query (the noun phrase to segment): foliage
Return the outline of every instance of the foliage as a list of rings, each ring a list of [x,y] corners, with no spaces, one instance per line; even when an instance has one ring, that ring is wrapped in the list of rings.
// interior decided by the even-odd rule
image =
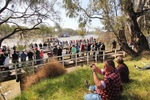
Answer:
[[[61,31],[57,32],[58,34],[67,33],[71,36],[77,35],[77,30],[74,30],[70,28],[61,28]]]
[[[57,0],[1,0],[0,9],[0,26],[5,25],[3,24],[8,25],[15,26],[14,29],[7,31],[4,32],[4,36],[1,37],[0,42],[0,46],[4,39],[8,38],[15,34],[19,32],[21,34],[25,33],[27,31],[38,29],[39,29],[38,26],[43,23],[44,25],[46,20],[50,21],[54,23],[57,23],[60,19],[60,17],[58,15],[58,11],[54,10],[56,3]],[[0,30],[0,34],[2,33]],[[24,26],[26,27],[21,27]]]
[[[36,99],[53,100],[51,99],[60,100],[82,100],[84,95],[88,92],[87,88],[85,88],[84,84],[85,80],[88,80],[91,86],[92,84],[93,86],[93,78],[91,70],[89,66],[84,66],[82,69],[82,67],[75,71],[61,76],[49,79],[46,79],[35,85],[30,88],[22,93],[22,95],[14,99],[17,100],[31,100]],[[136,58],[132,59],[131,57],[127,57],[125,58],[125,62],[128,66],[130,71],[130,83],[124,84],[123,85],[123,91],[120,97],[119,96],[119,100],[142,100],[149,100],[150,98],[149,96],[150,92],[150,85],[149,70],[143,71],[137,70],[134,66],[135,64],[142,67],[145,66],[140,62],[144,62],[148,64],[149,64],[149,56],[145,57],[145,55],[141,58]],[[99,68],[102,68],[103,64],[101,63],[97,65],[101,67]],[[102,79],[102,77],[99,78]]]
[[[53,34],[54,34],[54,30],[55,28],[54,27],[50,27],[43,25],[41,25],[39,30],[35,30],[38,31],[36,32],[42,35],[46,35],[49,36]]]
[[[2,26],[1,24],[0,31],[0,35],[2,35],[3,33],[3,35],[10,32],[15,28],[13,27],[11,27],[11,26],[7,24],[3,24]]]
[[[78,35],[82,36],[82,37],[86,35],[86,30],[85,29],[82,29],[78,30]]]
[[[17,47],[17,51],[25,51],[26,47],[22,45],[19,45],[18,43]]]
[[[105,44],[105,47],[108,47],[106,48],[107,50],[111,49],[111,45],[113,44],[111,44],[112,42],[112,41],[116,40],[115,36],[113,36],[115,35],[110,32],[101,32],[97,40],[97,41],[101,42]],[[118,45],[118,44],[117,43],[117,45]]]

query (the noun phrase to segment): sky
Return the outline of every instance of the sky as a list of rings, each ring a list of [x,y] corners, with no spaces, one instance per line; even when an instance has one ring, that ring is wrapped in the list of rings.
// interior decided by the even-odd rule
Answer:
[[[73,18],[66,17],[65,13],[66,15],[65,9],[60,9],[62,19],[60,25],[62,28],[67,28],[76,29],[74,30],[78,29],[78,24],[77,19]],[[100,20],[96,19],[92,19],[92,23],[91,23],[89,28],[86,29],[91,30],[92,30],[96,28],[102,28],[103,25],[101,24]],[[85,6],[87,5],[88,1],[89,0],[82,0],[82,6],[86,7]]]
[[[62,20],[60,24],[60,26],[64,28],[67,28],[76,29],[74,30],[78,29],[78,24],[77,19],[73,18],[66,17],[65,14],[65,10],[61,10],[62,14],[61,13]],[[93,19],[91,24],[89,28],[89,30],[93,30],[95,28],[102,28],[102,23],[101,25],[100,20],[96,19]]]

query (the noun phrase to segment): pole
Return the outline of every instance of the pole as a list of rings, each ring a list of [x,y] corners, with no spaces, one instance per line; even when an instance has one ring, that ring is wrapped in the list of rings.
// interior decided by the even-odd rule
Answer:
[[[76,66],[77,68],[77,52],[75,55],[75,60]]]

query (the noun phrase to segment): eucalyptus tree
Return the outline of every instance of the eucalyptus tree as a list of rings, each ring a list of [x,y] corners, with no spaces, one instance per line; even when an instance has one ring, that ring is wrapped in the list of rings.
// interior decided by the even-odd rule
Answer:
[[[39,29],[39,25],[46,22],[45,20],[55,22],[59,21],[60,17],[58,15],[58,11],[55,10],[55,6],[57,2],[57,0],[0,0],[0,26],[1,28],[3,24],[13,25],[15,26],[13,30],[10,32],[6,32],[4,36],[2,37],[0,37],[0,47],[3,41],[4,40],[17,33],[22,33],[32,30]],[[21,27],[24,26],[26,27]]]
[[[86,34],[86,30],[84,29],[81,29],[77,30],[78,35],[82,36],[83,38]]]
[[[54,27],[49,27],[45,25],[40,25],[40,30],[39,31],[40,35],[45,36],[50,36],[54,34]]]
[[[60,34],[63,33],[67,33],[71,36],[78,35],[77,32],[78,31],[70,28],[62,28],[62,30]]]
[[[87,25],[93,20],[91,19],[98,19],[103,23],[104,27],[104,29],[106,29],[109,31],[113,32],[117,39],[119,44],[123,50],[131,56],[133,57],[138,56],[140,55],[142,51],[149,50],[149,47],[148,42],[146,38],[142,32],[140,27],[139,26],[138,21],[140,17],[150,12],[150,7],[149,5],[150,1],[148,0],[85,0],[63,0],[63,6],[66,10],[66,15],[70,17],[71,18],[77,18],[80,25],[78,25],[84,27]],[[128,45],[128,43],[126,35],[127,31],[125,31],[125,28],[128,27],[130,35],[127,35],[132,39],[135,50],[132,50]]]

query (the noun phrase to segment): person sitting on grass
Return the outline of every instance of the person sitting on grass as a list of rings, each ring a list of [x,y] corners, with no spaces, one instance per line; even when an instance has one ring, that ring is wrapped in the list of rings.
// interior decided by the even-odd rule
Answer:
[[[120,74],[121,79],[122,83],[128,83],[129,81],[129,70],[126,64],[125,65],[123,58],[122,60],[122,56],[121,58],[120,56],[115,59],[115,60],[117,63],[118,64],[117,67],[116,67]]]
[[[150,65],[147,65],[143,67],[142,68],[136,65],[134,65],[136,69],[143,70],[145,70],[150,69]]]
[[[91,86],[89,87],[89,91],[91,91],[91,93],[87,94],[84,96],[84,100],[113,100],[119,95],[121,91],[120,92],[121,86],[121,81],[120,76],[118,71],[115,67],[115,65],[113,61],[112,60],[108,60],[104,62],[104,71],[103,69],[99,69],[95,64],[92,64],[91,66],[93,73],[93,75],[95,86]],[[98,77],[98,74],[100,74],[104,75],[104,79],[100,80]]]

